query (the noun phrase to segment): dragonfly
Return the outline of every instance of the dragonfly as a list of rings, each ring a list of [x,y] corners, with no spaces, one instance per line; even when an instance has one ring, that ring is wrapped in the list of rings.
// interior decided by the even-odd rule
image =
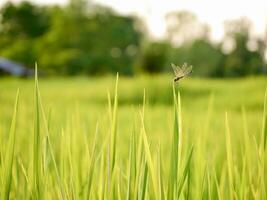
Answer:
[[[192,67],[193,69],[192,65],[188,66],[187,63],[185,63],[181,66],[183,67],[176,66],[175,64],[171,63],[171,65],[174,71],[175,76],[174,81],[175,82],[176,82],[183,78],[191,73],[192,73]]]

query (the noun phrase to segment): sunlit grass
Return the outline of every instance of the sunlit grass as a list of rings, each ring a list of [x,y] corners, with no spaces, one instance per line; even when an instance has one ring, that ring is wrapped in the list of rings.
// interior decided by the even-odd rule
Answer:
[[[177,85],[173,85],[170,76],[126,78],[105,78],[89,80],[82,78],[52,80],[46,79],[40,81],[40,87],[36,76],[35,83],[31,80],[8,79],[0,80],[0,172],[0,192],[1,199],[197,199],[266,199],[266,157],[267,119],[266,78],[251,78],[239,80],[210,80],[196,79],[186,80]],[[15,90],[20,85],[20,100],[15,95]],[[11,105],[15,98],[15,106]]]

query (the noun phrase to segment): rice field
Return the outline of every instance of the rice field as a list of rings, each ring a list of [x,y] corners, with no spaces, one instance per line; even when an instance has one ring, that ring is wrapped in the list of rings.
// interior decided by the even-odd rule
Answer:
[[[267,199],[266,151],[267,129],[267,98],[266,93],[267,77],[252,77],[240,79],[205,79],[191,78],[183,80],[174,86],[170,75],[160,75],[158,76],[118,77],[88,78],[84,77],[68,78],[58,78],[24,79],[4,78],[0,79],[0,199],[221,199]]]

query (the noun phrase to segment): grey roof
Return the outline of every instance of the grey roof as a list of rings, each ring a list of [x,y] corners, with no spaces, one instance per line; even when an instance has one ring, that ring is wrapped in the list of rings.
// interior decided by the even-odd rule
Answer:
[[[21,64],[17,63],[18,62],[11,61],[2,57],[0,57],[0,70],[2,70],[8,73],[16,76],[20,76],[29,74],[29,70]]]

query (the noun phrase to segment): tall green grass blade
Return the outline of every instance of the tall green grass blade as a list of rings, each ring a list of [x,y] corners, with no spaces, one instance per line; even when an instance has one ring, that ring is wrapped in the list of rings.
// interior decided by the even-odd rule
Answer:
[[[188,175],[190,168],[191,159],[193,154],[193,148],[194,150],[193,146],[192,146],[189,153],[188,157],[186,161],[185,167],[183,171],[182,175],[179,180],[178,185],[177,196],[178,198],[176,199],[179,199],[181,194],[181,192],[185,183],[185,181]]]
[[[148,168],[152,182],[153,194],[156,198],[160,197],[158,196],[157,183],[156,178],[156,174],[152,157],[151,152],[149,145],[145,128],[144,115],[145,115],[144,111],[145,113],[145,92],[144,90],[143,103],[143,108],[141,113],[140,111],[141,125],[141,135],[143,143],[145,158],[145,162]],[[146,173],[146,170],[145,171]]]
[[[116,77],[115,92],[113,108],[112,122],[111,129],[111,156],[112,154],[111,161],[111,174],[112,174],[114,169],[116,160],[116,156],[117,150],[116,151],[117,143],[117,118],[118,100],[118,85],[119,75],[118,73]]]
[[[159,197],[157,187],[156,175],[152,158],[151,152],[147,138],[144,122],[144,117],[141,113],[140,115],[141,119],[141,132],[144,148],[145,156],[146,160],[149,170],[152,181],[152,183],[153,191],[156,197]]]
[[[221,194],[221,190],[218,179],[215,169],[214,171],[214,181],[215,183],[217,196],[216,199],[221,200],[223,199]]]
[[[17,161],[18,165],[20,168],[22,172],[25,184],[24,185],[23,196],[26,198],[24,199],[28,199],[28,198],[33,196],[29,188],[30,182],[28,176],[28,175],[24,166],[20,157],[18,157]]]
[[[12,173],[14,156],[14,152],[16,136],[15,137],[16,128],[17,114],[18,110],[19,90],[17,92],[14,108],[14,111],[11,124],[7,146],[4,162],[3,164],[2,177],[3,184],[1,192],[1,199],[7,200],[10,198],[12,179]]]
[[[144,88],[143,95],[143,102],[142,106],[143,104],[142,109],[142,113],[144,120],[145,118],[145,112],[146,98],[146,93]]]
[[[121,171],[118,172],[117,181],[116,180],[117,184],[117,198],[115,199],[121,200],[122,199],[121,195],[122,197],[121,186],[122,186],[121,183]]]
[[[233,169],[234,167],[232,155],[232,148],[231,141],[230,130],[229,125],[227,112],[226,111],[225,118],[225,124],[226,130],[225,134],[226,140],[226,148],[227,160],[228,178],[230,200],[234,198],[234,174]]]
[[[141,189],[140,200],[144,200],[146,195],[147,188],[148,172],[148,167],[146,162],[144,160],[144,164],[143,167],[144,165],[142,172],[143,170],[143,178],[141,184]]]
[[[187,179],[187,187],[186,200],[189,200],[191,196],[190,195],[191,183],[192,185],[191,180],[191,171],[189,167],[189,169]]]
[[[238,199],[246,199],[246,196],[245,191],[248,191],[246,187],[248,181],[247,180],[247,166],[246,166],[247,164],[247,160],[246,155],[243,159],[242,168],[241,180],[239,186],[240,184],[240,187],[238,195]]]
[[[267,89],[266,87],[264,102],[263,118],[262,133],[262,141],[264,150],[266,149],[267,133]]]
[[[243,175],[243,180],[242,178],[243,186],[246,187],[246,188],[246,192],[249,193],[251,192],[251,188],[246,186],[248,185],[246,184],[251,185],[252,183],[252,169],[254,165],[253,160],[253,152],[251,147],[252,147],[250,140],[251,140],[249,134],[247,124],[248,124],[246,111],[245,107],[242,107],[243,126],[244,130],[243,132],[244,144],[244,148],[243,153],[245,156],[244,155],[243,170],[244,168]],[[243,197],[245,191],[244,190],[242,193]],[[245,188],[242,188],[243,191],[244,189],[245,190]]]
[[[163,177],[164,176],[163,173],[162,161],[161,154],[161,149],[159,145],[158,151],[157,162],[158,160],[157,166],[158,164],[158,187],[159,195],[159,199],[164,200],[165,198],[164,182]]]
[[[127,194],[126,199],[129,200],[130,200],[132,195],[131,188],[132,190],[132,178],[134,163],[134,156],[133,151],[135,150],[134,147],[135,143],[134,145],[134,133],[132,133],[130,144],[129,157],[128,169],[127,182],[127,191],[126,196]]]
[[[105,157],[103,153],[101,154],[100,169],[99,181],[97,182],[99,186],[98,188],[97,186],[97,198],[100,199],[104,199],[105,191],[105,177],[106,179],[105,173],[106,175],[105,170],[105,166],[104,168],[105,162]]]
[[[41,140],[40,120],[40,114],[39,95],[39,88],[37,70],[37,63],[35,66],[35,112],[34,135],[33,154],[33,194],[35,199],[39,199],[43,197],[41,197],[42,183],[41,177],[42,175],[42,161],[41,144],[42,138]]]
[[[172,146],[172,150],[170,160],[169,178],[168,185],[168,195],[167,193],[168,199],[173,199],[174,193],[174,191],[177,186],[178,168],[181,150],[181,123],[180,125],[181,119],[180,100],[180,96],[178,93],[178,102],[177,99],[175,89],[174,85],[173,84],[173,88],[174,108],[174,127],[172,141],[173,141]]]
[[[95,166],[97,157],[96,152],[96,146],[98,134],[98,122],[96,126],[95,136],[92,149],[92,153],[91,157],[90,162],[88,173],[88,181],[87,179],[88,185],[87,194],[87,198],[90,199],[92,185],[92,181],[93,179]]]
[[[260,191],[261,197],[265,199],[267,195],[266,193],[267,191],[267,183],[265,175],[266,165],[267,160],[266,151],[267,133],[267,89],[266,87],[264,102],[263,118],[262,133],[262,142],[260,156],[260,166],[261,164],[260,170],[260,174],[259,176],[261,177],[260,186]]]
[[[71,145],[69,144],[68,146],[69,148],[67,149],[68,153],[67,159],[69,168],[68,167],[69,179],[69,185],[70,195],[72,199],[76,199],[77,194],[76,193],[75,183],[74,174],[73,166],[71,149]],[[68,141],[69,142],[70,144],[70,141]]]
[[[26,183],[29,184],[29,179],[25,168],[23,164],[21,159],[19,157],[18,159],[18,163],[21,168],[21,170],[24,176]]]
[[[139,166],[143,166],[143,161],[144,153],[142,137],[139,133],[138,141],[138,144],[136,156],[136,174],[135,182],[134,187],[134,198],[132,199],[138,199],[140,198],[139,191],[139,185],[142,178],[143,168]]]
[[[107,94],[108,102],[108,107],[109,119],[112,123],[112,107],[110,93],[108,90]]]
[[[214,199],[212,198],[212,194],[211,181],[210,170],[208,170],[207,173],[207,181],[208,195],[208,199],[210,200]]]
[[[60,189],[60,191],[61,199],[65,199],[65,193],[63,183],[59,173],[59,170],[56,162],[55,157],[52,146],[50,139],[49,126],[49,124],[46,118],[45,113],[42,102],[39,91],[38,89],[38,97],[40,109],[44,125],[44,127],[46,134],[46,139],[48,148],[48,152],[51,157],[53,166],[55,171],[57,183]],[[50,119],[50,114],[49,117]]]
[[[200,199],[205,199],[206,184],[207,169],[207,167],[206,165],[204,172],[204,174],[202,180],[201,191],[201,195]]]

